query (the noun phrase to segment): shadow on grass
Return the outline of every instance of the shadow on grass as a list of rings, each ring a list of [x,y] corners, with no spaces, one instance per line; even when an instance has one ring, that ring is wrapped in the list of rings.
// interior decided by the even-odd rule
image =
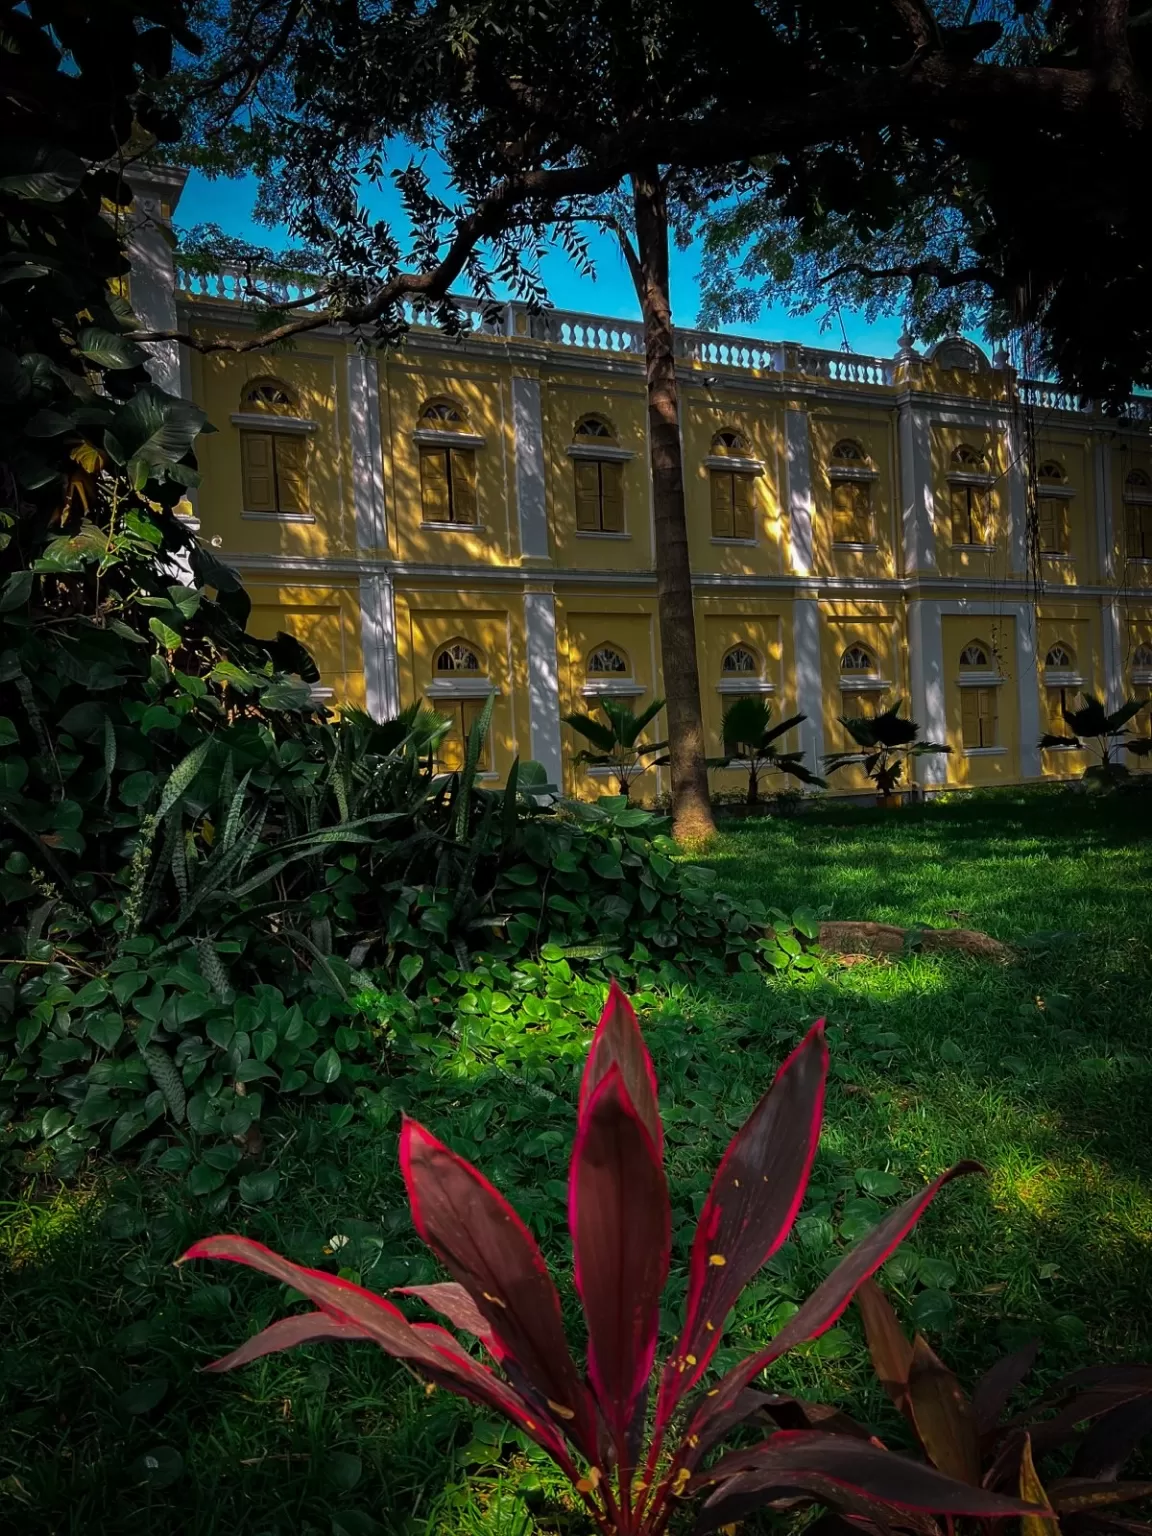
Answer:
[[[905,922],[953,910],[1008,939],[1037,930],[1075,930],[1003,968],[940,955],[804,978],[688,983],[650,1002],[646,1023],[661,1081],[677,1242],[667,1327],[677,1314],[695,1212],[724,1146],[808,1022],[827,1014],[834,1065],[821,1152],[796,1235],[745,1296],[720,1357],[766,1338],[887,1200],[861,1205],[868,1169],[895,1173],[905,1195],[953,1161],[975,1155],[989,1172],[950,1187],[910,1244],[914,1260],[890,1275],[899,1309],[920,1323],[966,1380],[1027,1333],[1042,1337],[1041,1378],[1099,1359],[1147,1358],[1152,1342],[1146,1299],[1152,1275],[1152,1162],[1146,1105],[1150,1102],[1148,844],[1111,811],[935,806],[887,817],[841,811],[730,833],[715,861],[727,883],[777,892],[781,906],[837,900],[837,916],[873,917],[906,900]],[[187,1242],[213,1228],[241,1229],[304,1263],[339,1265],[378,1291],[434,1274],[410,1226],[394,1158],[399,1107],[407,1104],[501,1186],[536,1229],[563,1288],[573,1339],[581,1338],[570,1283],[563,1189],[585,1033],[559,1040],[510,1028],[507,1018],[475,1023],[456,1056],[419,1058],[376,1121],[335,1133],[320,1114],[269,1126],[268,1155],[282,1175],[275,1204],[210,1213],[160,1177],[132,1178],[9,1211],[0,1328],[19,1345],[4,1352],[0,1509],[26,1532],[138,1534],[142,1529],[250,1536],[289,1532],[521,1536],[535,1527],[520,1491],[541,1486],[552,1510],[540,1529],[563,1527],[562,1489],[536,1455],[499,1436],[482,1413],[424,1388],[366,1344],[302,1350],[217,1379],[195,1371],[289,1308],[286,1292],[232,1266],[170,1267]],[[782,1361],[772,1383],[841,1402],[893,1432],[851,1315],[818,1346]]]

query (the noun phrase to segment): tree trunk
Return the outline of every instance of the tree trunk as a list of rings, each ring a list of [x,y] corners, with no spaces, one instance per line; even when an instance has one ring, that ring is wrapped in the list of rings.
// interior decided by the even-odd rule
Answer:
[[[674,836],[683,842],[702,842],[715,834],[707,775],[686,518],[678,401],[669,291],[668,217],[664,191],[657,169],[632,175],[638,260],[633,271],[645,326],[645,355],[655,532],[655,563],[664,687],[667,714]]]

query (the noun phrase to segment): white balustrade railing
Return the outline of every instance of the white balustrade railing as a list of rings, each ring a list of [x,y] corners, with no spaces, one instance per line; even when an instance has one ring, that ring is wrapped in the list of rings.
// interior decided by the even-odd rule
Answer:
[[[1044,409],[1078,413],[1083,411],[1083,407],[1078,396],[1056,384],[1046,381],[1027,379],[1022,379],[1019,383],[1020,394],[1025,404],[1035,409]]]
[[[678,357],[704,365],[745,370],[781,372],[784,366],[784,348],[782,344],[697,330],[677,330],[675,334],[675,346]]]
[[[887,386],[895,381],[895,361],[849,353],[803,348],[798,350],[798,360],[800,371],[808,375],[826,378],[835,382]]]

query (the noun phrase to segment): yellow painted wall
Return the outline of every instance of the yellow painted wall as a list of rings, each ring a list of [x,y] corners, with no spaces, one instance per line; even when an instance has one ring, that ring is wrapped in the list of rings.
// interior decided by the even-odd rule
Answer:
[[[814,523],[814,568],[818,573],[860,577],[890,577],[897,573],[897,531],[895,515],[898,480],[895,457],[895,420],[893,412],[880,409],[852,411],[839,407],[814,410],[810,417],[810,437]],[[833,449],[844,438],[860,443],[877,478],[870,482],[875,549],[865,550],[834,546],[832,505],[833,481],[830,472]]]
[[[725,389],[722,401],[705,388],[687,386],[682,403],[686,506],[691,567],[703,573],[776,575],[785,569],[783,428],[780,406],[762,396]],[[711,482],[705,459],[711,455],[714,435],[725,428],[740,432],[749,444],[749,456],[762,461],[764,472],[754,480],[755,537],[753,542],[714,539],[712,531]]]
[[[858,702],[853,710],[841,692],[841,658],[851,645],[862,645],[876,658],[879,675],[887,685],[881,705],[886,709],[900,699],[905,701],[902,714],[909,715],[905,636],[903,607],[891,604],[854,601],[828,601],[821,603],[821,663],[825,752],[855,749],[856,744],[840,722],[841,714],[858,714],[864,709]],[[831,787],[841,793],[870,790],[871,784],[861,767],[849,767],[838,771],[829,782]]]
[[[1068,485],[1076,494],[1066,502],[1071,559],[1062,559],[1042,556],[1042,574],[1046,584],[1077,585],[1097,580],[1099,564],[1095,541],[1096,496],[1091,444],[1082,434],[1047,432],[1036,436],[1036,466],[1053,459],[1064,468]]]
[[[604,718],[593,697],[584,695],[588,654],[599,645],[611,644],[623,652],[630,666],[630,679],[644,691],[629,701],[638,713],[661,694],[655,607],[653,599],[590,593],[557,598],[557,643],[561,717],[573,712]],[[562,724],[561,733],[566,789],[584,798],[594,798],[601,793],[616,793],[614,783],[574,762],[575,755],[588,743],[568,726]],[[651,798],[659,792],[661,775],[652,771],[637,779],[632,792],[635,799]],[[645,735],[648,741],[666,740],[666,716],[661,712]]]
[[[1016,638],[1014,619],[946,615],[942,618],[943,670],[948,742],[952,748],[948,765],[949,782],[958,785],[987,785],[1015,782],[1019,772]],[[960,653],[970,641],[979,641],[987,648],[992,667],[1003,679],[997,689],[998,717],[998,744],[1006,750],[995,755],[967,754],[964,748],[961,723]]]
[[[1101,657],[1099,608],[1087,603],[1046,603],[1037,607],[1036,650],[1042,733],[1049,730],[1045,660],[1050,649],[1057,644],[1070,648],[1075,659],[1075,672],[1085,678],[1084,692],[1103,698],[1105,691]],[[1067,749],[1055,749],[1042,752],[1042,763],[1045,776],[1064,778],[1078,778],[1095,758],[1093,754]],[[1071,707],[1078,708],[1082,700],[1078,696],[1070,700]],[[1069,729],[1064,722],[1060,728],[1067,733]]]
[[[1009,504],[1006,455],[1002,435],[996,430],[974,426],[956,427],[934,424],[931,435],[931,461],[936,547],[939,570],[943,576],[974,579],[1005,578],[1009,572]],[[952,543],[950,473],[952,453],[963,444],[985,455],[988,473],[996,477],[989,489],[994,547],[987,552],[971,547],[954,547]]]
[[[292,635],[307,648],[321,673],[319,687],[332,690],[332,699],[324,698],[329,705],[347,703],[363,707],[365,700],[358,586],[287,585],[255,574],[245,579],[253,605],[247,628],[251,635],[272,640],[280,630]]]
[[[541,384],[546,490],[552,557],[556,565],[567,569],[619,571],[650,569],[653,563],[652,524],[645,393],[640,381],[613,378],[590,369],[588,373],[544,373]],[[589,413],[601,416],[614,428],[619,446],[635,455],[623,467],[625,529],[621,535],[576,530],[574,462],[567,453],[578,420]]]

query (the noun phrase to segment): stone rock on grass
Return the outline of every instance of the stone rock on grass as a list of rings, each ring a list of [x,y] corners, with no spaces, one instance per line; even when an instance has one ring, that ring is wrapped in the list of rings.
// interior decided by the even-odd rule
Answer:
[[[878,959],[900,955],[907,951],[909,933],[913,934],[920,951],[932,953],[951,952],[1003,964],[1015,960],[1015,953],[1009,946],[981,931],[959,928],[951,929],[903,928],[898,926],[868,921],[824,921],[820,926],[818,942],[822,949],[853,964],[863,959]]]

